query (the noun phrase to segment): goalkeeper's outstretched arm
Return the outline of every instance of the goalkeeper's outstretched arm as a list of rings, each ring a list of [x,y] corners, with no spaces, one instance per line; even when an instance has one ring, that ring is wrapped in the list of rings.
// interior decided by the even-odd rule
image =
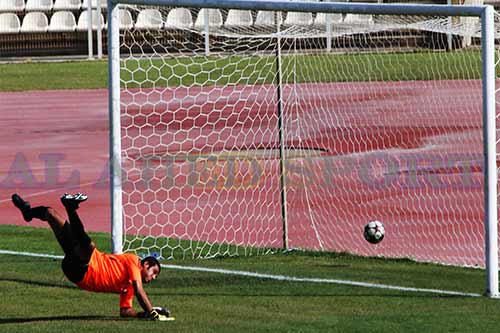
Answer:
[[[153,307],[142,285],[141,281],[132,281],[133,286],[136,297],[140,305],[145,313],[149,314],[153,309]],[[137,317],[143,314],[143,313],[135,311],[133,308],[120,308],[120,317]]]
[[[143,289],[141,281],[134,281],[132,282],[135,294],[139,303],[144,311],[138,312],[131,308],[120,308],[120,317],[133,317],[144,318],[163,321],[168,319],[169,315],[169,311],[161,307],[153,307],[144,289]]]

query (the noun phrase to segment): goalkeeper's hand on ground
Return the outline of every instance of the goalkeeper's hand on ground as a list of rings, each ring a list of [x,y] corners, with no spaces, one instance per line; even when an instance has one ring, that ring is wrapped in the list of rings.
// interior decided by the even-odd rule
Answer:
[[[160,312],[154,308],[149,312],[149,316],[148,317],[153,320],[162,321],[166,321],[168,317],[168,316],[164,314],[160,314]]]
[[[169,318],[170,313],[167,309],[160,307],[153,307],[153,308],[149,313],[145,312],[142,312],[138,313],[138,317],[140,318],[154,320],[162,321],[166,321],[170,319]]]
[[[159,307],[153,307],[153,310],[156,310],[159,315],[164,315],[168,317],[170,316],[170,312],[167,308]]]

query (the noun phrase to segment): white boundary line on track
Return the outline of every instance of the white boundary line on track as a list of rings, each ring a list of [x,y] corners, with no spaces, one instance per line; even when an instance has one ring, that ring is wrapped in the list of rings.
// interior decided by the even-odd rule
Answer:
[[[94,182],[89,182],[81,184],[65,187],[58,188],[44,191],[34,193],[25,195],[23,195],[23,198],[29,198],[55,192],[59,192],[60,193],[66,191],[64,190],[68,190],[85,187],[101,183],[105,183],[108,181],[92,181]],[[12,199],[9,197],[9,198],[0,200],[0,203],[11,202]]]
[[[386,289],[392,290],[414,292],[433,293],[433,294],[457,296],[474,297],[479,297],[482,295],[475,293],[470,293],[433,289],[419,288],[405,287],[390,285],[370,283],[355,281],[334,279],[312,278],[304,278],[282,275],[263,274],[254,272],[222,269],[202,267],[192,266],[183,266],[179,265],[161,264],[162,268],[180,270],[196,271],[241,276],[292,282],[328,283],[333,284],[347,285],[359,287]],[[63,256],[59,255],[41,254],[26,252],[21,252],[5,250],[0,250],[0,254],[48,258],[55,259],[63,259]]]

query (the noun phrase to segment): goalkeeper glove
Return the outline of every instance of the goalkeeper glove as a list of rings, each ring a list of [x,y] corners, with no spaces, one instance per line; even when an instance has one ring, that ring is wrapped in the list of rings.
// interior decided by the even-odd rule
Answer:
[[[148,313],[146,312],[139,312],[137,316],[140,318],[161,321],[166,321],[170,319],[168,319],[169,313],[169,311],[163,308],[159,307],[156,307]]]
[[[153,310],[156,310],[159,315],[165,315],[167,317],[171,316],[170,315],[170,311],[168,309],[161,307],[153,307]]]
[[[162,321],[168,320],[166,319],[169,318],[165,315],[161,314],[155,309],[154,309],[150,311],[148,317],[153,320]]]

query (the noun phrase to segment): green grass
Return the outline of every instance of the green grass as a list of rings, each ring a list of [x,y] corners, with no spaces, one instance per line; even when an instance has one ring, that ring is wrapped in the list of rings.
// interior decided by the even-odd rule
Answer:
[[[78,62],[31,62],[20,64],[1,64],[0,67],[0,91],[18,91],[41,90],[76,89],[90,89],[107,87],[107,63],[104,61],[97,61],[93,62],[87,61],[82,61]]]
[[[0,272],[0,293],[3,299],[0,332],[156,332],[161,331],[184,332],[358,332],[445,332],[497,332],[498,322],[495,315],[500,309],[500,301],[481,297],[445,296],[434,294],[321,283],[289,282],[215,273],[176,270],[164,268],[159,279],[145,287],[154,304],[168,306],[177,318],[175,322],[160,323],[118,318],[118,295],[86,292],[79,290],[65,279],[59,267],[60,260],[8,255],[0,255],[0,262],[4,268]],[[416,263],[408,260],[386,260],[378,258],[362,258],[346,254],[294,252],[272,255],[163,262],[169,264],[212,267],[292,276],[350,280],[419,288],[429,288],[478,293],[483,291],[485,275],[483,270]],[[53,254],[62,254],[49,229],[0,225],[0,249]],[[101,249],[109,252],[109,234],[93,233],[92,237]]]
[[[384,81],[455,79],[476,79],[480,77],[481,69],[480,51],[460,51],[458,52],[440,52],[384,53],[312,55],[294,57],[286,55],[283,59],[283,82],[327,82]],[[229,57],[180,57],[161,60],[127,60],[127,70],[122,71],[122,78],[126,81],[129,88],[158,86],[163,87],[206,85],[208,80],[213,84],[221,85],[234,84],[258,84],[271,83],[275,78],[275,64],[274,57],[268,56],[246,58],[233,56]],[[15,91],[65,89],[90,89],[107,87],[107,61],[82,61],[80,62],[30,62],[22,64],[0,64],[0,77],[9,79],[0,80],[0,91]]]

